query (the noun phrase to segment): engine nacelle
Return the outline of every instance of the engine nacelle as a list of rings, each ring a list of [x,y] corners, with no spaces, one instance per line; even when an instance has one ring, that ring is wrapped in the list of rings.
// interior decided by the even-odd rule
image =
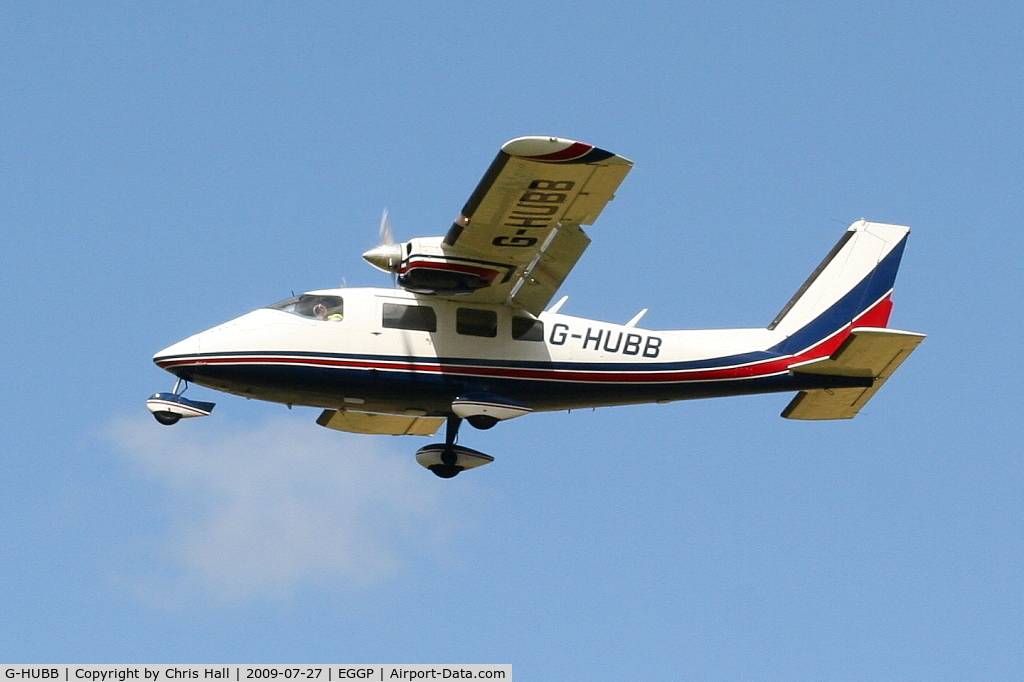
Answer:
[[[469,293],[490,286],[502,273],[493,267],[467,262],[460,262],[455,259],[424,256],[412,256],[402,263],[398,271],[398,284],[409,291],[430,294],[452,294]]]
[[[400,244],[383,244],[364,253],[363,258],[377,268],[396,275],[398,285],[414,293],[448,295],[469,293],[494,285],[508,282],[517,269],[514,265],[452,255],[448,253],[440,237],[414,239]]]

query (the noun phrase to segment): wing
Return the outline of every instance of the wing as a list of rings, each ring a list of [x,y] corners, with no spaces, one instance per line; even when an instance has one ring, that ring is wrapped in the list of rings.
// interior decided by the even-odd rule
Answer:
[[[460,301],[487,303],[505,302],[538,315],[554,295],[591,240],[580,226],[593,224],[632,166],[632,161],[587,144],[554,137],[521,137],[505,143],[443,240],[413,240],[399,271],[399,283],[406,288],[442,295],[457,294]]]

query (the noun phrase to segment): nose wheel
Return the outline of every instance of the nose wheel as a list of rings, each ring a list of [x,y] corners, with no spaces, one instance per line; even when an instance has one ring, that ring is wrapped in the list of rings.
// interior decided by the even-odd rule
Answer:
[[[451,415],[447,418],[445,443],[428,445],[416,452],[416,461],[440,478],[452,478],[465,470],[482,466],[493,461],[493,457],[466,447],[454,444],[463,419],[455,415]]]

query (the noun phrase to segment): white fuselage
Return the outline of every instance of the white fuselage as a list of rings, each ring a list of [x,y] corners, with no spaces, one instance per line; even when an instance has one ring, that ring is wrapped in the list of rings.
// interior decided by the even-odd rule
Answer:
[[[787,368],[808,354],[781,354],[770,349],[779,342],[779,334],[767,329],[656,331],[546,312],[535,320],[504,305],[471,304],[394,289],[348,288],[311,292],[302,298],[338,305],[338,313],[320,320],[309,310],[295,312],[302,304],[259,309],[167,347],[153,358],[158,365],[189,381],[248,397],[290,404],[407,414],[447,415],[453,399],[465,393],[490,393],[518,400],[537,411],[798,389]],[[412,318],[401,319],[406,306],[421,307]],[[430,307],[430,314],[424,319],[422,307]]]

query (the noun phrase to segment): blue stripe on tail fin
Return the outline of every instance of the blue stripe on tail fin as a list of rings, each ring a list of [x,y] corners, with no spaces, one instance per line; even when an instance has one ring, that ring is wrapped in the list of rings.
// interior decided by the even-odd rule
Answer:
[[[769,327],[783,337],[771,350],[783,354],[794,354],[810,347],[839,331],[856,319],[863,317],[870,326],[886,326],[888,305],[884,300],[892,289],[906,243],[909,227],[859,221],[852,226]],[[881,306],[876,312],[872,306]]]

